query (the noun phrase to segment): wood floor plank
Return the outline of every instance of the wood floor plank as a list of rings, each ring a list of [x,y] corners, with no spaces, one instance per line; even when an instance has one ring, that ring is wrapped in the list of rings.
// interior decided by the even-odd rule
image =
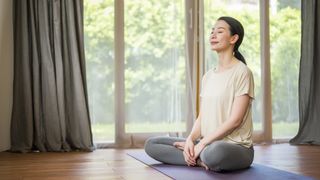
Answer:
[[[108,149],[100,149],[90,152],[46,153],[26,153],[22,154],[18,153],[0,152],[0,179],[21,179],[25,180],[44,179],[48,180],[57,179],[81,179],[130,179],[150,179],[154,180],[161,179],[170,179],[170,178],[149,167],[129,156],[125,153],[132,150]],[[254,162],[268,166],[292,172],[309,176],[320,179],[320,146],[292,146],[288,144],[274,144],[272,145],[255,145],[255,157]]]
[[[258,163],[283,170],[316,178],[316,179],[320,179],[320,146],[304,145],[292,145],[285,143],[281,144],[265,145],[259,145],[255,146],[255,155],[254,162]]]

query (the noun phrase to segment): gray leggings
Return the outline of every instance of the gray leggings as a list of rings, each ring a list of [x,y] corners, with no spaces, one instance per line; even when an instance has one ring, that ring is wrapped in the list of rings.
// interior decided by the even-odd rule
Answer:
[[[226,141],[216,141],[206,146],[200,154],[200,158],[203,163],[207,165],[211,170],[216,171],[229,171],[247,168],[251,165],[254,156],[254,152],[253,147],[249,148],[244,147],[240,145],[224,142]],[[172,145],[175,142],[179,142],[187,140],[183,138],[167,137],[154,137],[148,139],[145,144],[145,150],[148,155],[153,158],[161,162],[169,164],[180,165],[187,165],[184,159],[183,152],[179,149]]]

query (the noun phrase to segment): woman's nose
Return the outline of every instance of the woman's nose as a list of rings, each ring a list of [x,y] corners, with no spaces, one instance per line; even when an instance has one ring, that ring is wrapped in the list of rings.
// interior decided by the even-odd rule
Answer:
[[[216,38],[216,35],[213,31],[210,36],[210,39]]]

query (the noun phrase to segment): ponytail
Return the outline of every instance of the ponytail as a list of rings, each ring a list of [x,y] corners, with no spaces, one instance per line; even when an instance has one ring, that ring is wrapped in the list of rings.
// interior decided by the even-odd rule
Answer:
[[[245,59],[239,51],[240,50],[236,49],[234,51],[234,56],[242,62],[247,65],[246,62],[246,60]]]

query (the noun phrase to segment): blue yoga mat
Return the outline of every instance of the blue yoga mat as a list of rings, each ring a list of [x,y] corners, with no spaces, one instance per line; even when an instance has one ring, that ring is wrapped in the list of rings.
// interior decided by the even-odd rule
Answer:
[[[142,149],[138,151],[134,151],[128,152],[128,155],[155,169],[160,172],[174,179],[180,180],[220,180],[224,179],[231,180],[265,180],[263,179],[272,180],[313,180],[313,178],[281,170],[254,163],[251,167],[247,169],[229,172],[219,173],[211,171],[207,171],[201,167],[193,167],[173,165],[164,164],[160,162],[155,160],[147,155]]]

